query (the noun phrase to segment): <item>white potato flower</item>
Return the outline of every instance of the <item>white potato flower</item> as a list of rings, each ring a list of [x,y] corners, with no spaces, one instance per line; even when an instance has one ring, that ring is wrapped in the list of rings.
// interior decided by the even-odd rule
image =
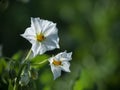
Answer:
[[[72,57],[72,52],[68,53],[67,54],[65,50],[64,52],[62,52],[53,57],[52,56],[49,60],[51,68],[54,78],[54,80],[60,76],[61,76],[61,71],[70,72],[69,66],[70,68],[70,63],[68,62],[72,59],[71,55]]]
[[[24,33],[25,34],[20,35],[29,41],[32,45],[32,48],[31,48],[33,52],[33,56],[37,56],[36,55],[45,53],[47,51],[52,50],[56,48],[59,48],[59,44],[58,29],[56,28],[56,24],[50,21],[41,19],[39,18],[31,18],[31,27],[28,27]]]

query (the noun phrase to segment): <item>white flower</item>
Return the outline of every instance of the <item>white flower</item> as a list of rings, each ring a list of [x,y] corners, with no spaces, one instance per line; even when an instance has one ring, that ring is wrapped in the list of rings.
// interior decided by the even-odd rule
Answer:
[[[61,70],[65,71],[66,72],[70,72],[69,66],[70,68],[70,63],[67,61],[69,61],[73,58],[71,58],[72,52],[68,53],[67,54],[65,50],[64,52],[62,52],[53,57],[52,56],[49,60],[51,68],[54,78],[54,80],[60,76],[61,76]]]
[[[34,56],[36,55],[45,53],[47,51],[52,50],[56,48],[59,48],[59,43],[58,45],[59,41],[58,34],[58,29],[56,28],[56,24],[52,22],[47,20],[43,20],[38,18],[31,18],[31,27],[27,28],[25,32],[21,36],[27,39],[32,45],[32,49]]]

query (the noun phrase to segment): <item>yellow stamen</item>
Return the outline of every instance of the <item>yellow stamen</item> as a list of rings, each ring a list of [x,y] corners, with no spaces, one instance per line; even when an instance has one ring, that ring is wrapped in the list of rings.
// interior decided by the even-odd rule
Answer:
[[[52,63],[57,66],[61,65],[63,63],[60,61],[53,60],[53,62]]]
[[[44,35],[40,33],[41,34],[37,34],[36,37],[37,41],[41,42],[42,41],[45,39]]]

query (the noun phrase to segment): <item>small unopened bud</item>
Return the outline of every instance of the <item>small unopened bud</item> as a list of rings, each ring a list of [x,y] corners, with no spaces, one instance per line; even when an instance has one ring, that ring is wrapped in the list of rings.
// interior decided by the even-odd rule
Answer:
[[[21,84],[21,86],[24,86],[28,84],[30,80],[28,71],[27,74],[25,71],[23,75],[21,75],[21,80],[20,78],[19,84]]]
[[[37,70],[36,70],[32,68],[30,72],[31,76],[32,79],[35,80],[38,78],[38,74]]]

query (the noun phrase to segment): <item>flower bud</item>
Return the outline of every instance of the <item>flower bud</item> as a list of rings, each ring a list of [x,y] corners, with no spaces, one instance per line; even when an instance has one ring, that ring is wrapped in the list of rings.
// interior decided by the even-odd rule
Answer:
[[[30,72],[31,76],[32,79],[35,80],[38,78],[38,74],[37,69],[36,71],[33,67]]]
[[[30,80],[29,73],[28,72],[24,72],[22,76],[21,74],[21,80],[20,78],[19,84],[21,84],[21,86],[24,86],[28,84]]]

